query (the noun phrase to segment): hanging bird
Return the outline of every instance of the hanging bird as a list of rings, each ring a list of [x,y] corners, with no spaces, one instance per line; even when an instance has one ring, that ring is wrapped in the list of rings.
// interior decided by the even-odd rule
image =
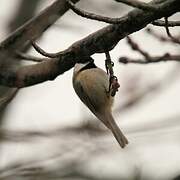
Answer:
[[[117,125],[112,115],[112,111],[111,109],[113,102],[113,97],[112,97],[110,92],[109,91],[109,77],[105,71],[99,68],[94,64],[94,60],[90,60],[92,61],[81,64],[83,63],[76,63],[74,68],[73,79],[73,86],[76,93],[84,104],[88,107],[95,116],[104,123],[105,126],[111,131],[121,147],[123,148],[128,144],[128,140],[127,139]]]

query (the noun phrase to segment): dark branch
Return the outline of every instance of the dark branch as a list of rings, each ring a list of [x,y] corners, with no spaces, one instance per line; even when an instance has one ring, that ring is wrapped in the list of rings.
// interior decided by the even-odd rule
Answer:
[[[147,52],[140,47],[132,38],[128,37],[127,36],[127,41],[131,48],[135,51],[136,51],[142,55],[145,59],[142,60],[138,59],[132,59],[127,57],[123,57],[119,58],[119,62],[126,63],[136,63],[143,64],[154,63],[164,61],[173,60],[177,58],[178,59],[179,59],[179,55],[173,56],[172,56],[168,53],[165,54],[161,56],[157,56],[153,57]]]
[[[36,40],[35,39],[37,38],[47,29],[58,20],[58,18],[62,16],[69,8],[66,2],[66,0],[56,0],[52,5],[48,7],[37,16],[33,18],[25,24],[15,31],[4,41],[0,44],[0,53],[3,51],[13,51],[14,49],[18,50],[28,43],[30,39]],[[74,3],[80,1],[78,0],[72,0]]]
[[[165,17],[165,27],[167,35],[174,41],[172,42],[178,43],[176,44],[180,44],[180,40],[177,38],[173,37],[171,33],[170,32],[168,24],[170,23],[168,23],[168,19],[169,18]]]
[[[174,40],[166,36],[161,35],[161,34],[156,32],[151,28],[147,28],[146,31],[147,33],[153,36],[160,41],[165,42],[169,42],[174,44]],[[179,38],[178,36],[177,38]]]
[[[70,8],[77,14],[83,17],[94,20],[101,21],[107,23],[114,24],[118,24],[123,19],[119,18],[112,18],[104,16],[99,15],[85,11],[75,6],[75,4],[70,0],[66,0]],[[159,11],[161,8],[161,6],[156,5],[152,5],[150,4],[137,1],[127,0],[115,0],[115,1],[124,3],[131,6],[145,10],[154,11]]]
[[[159,20],[155,20],[157,21],[153,21],[152,24],[156,26],[161,26],[165,27],[166,25],[165,21]],[[168,25],[169,27],[173,27],[180,26],[180,21],[168,21]]]
[[[165,54],[161,56],[156,56],[152,57],[152,56],[147,59],[133,59],[126,57],[120,57],[119,60],[120,63],[128,64],[129,63],[140,64],[144,64],[155,63],[165,61],[175,61],[180,62],[180,55],[171,55],[168,53]]]
[[[76,62],[86,62],[90,60],[89,56],[93,55],[95,53],[100,53],[104,52],[104,44],[105,42],[108,51],[114,48],[119,41],[128,35],[139,30],[143,28],[148,24],[154,21],[163,17],[167,17],[172,15],[180,10],[180,5],[179,0],[172,0],[164,1],[160,4],[158,3],[162,1],[157,0],[153,0],[150,4],[159,4],[159,8],[158,13],[154,11],[143,11],[136,9],[130,12],[125,16],[121,18],[119,24],[114,25],[110,25],[101,29],[98,31],[91,34],[83,39],[78,41],[71,45],[68,49],[64,50],[58,59],[47,60],[47,61],[38,64],[27,66],[21,67],[17,70],[1,69],[0,74],[0,84],[13,87],[23,87],[32,85],[56,78],[59,75],[70,69],[74,66]],[[29,35],[27,38],[27,33],[25,30],[25,36],[22,37],[29,40]],[[9,37],[1,46],[9,43]],[[24,32],[24,27],[26,30],[26,25],[20,30]],[[14,42],[20,43],[23,39]],[[18,38],[17,33],[13,33],[17,36],[13,36]]]
[[[145,64],[151,63],[155,63],[163,61],[180,61],[180,55],[172,55],[168,53],[166,53],[161,56],[156,56],[152,57],[149,53],[144,50],[131,38],[127,36],[127,41],[131,48],[135,51],[136,51],[141,54],[144,58],[145,59],[133,59],[126,57],[121,57],[119,58],[119,62],[126,64],[128,63]]]
[[[92,13],[82,10],[81,9],[76,7],[74,3],[73,4],[71,0],[66,0],[69,6],[74,12],[80,16],[82,16],[82,17],[90,19],[99,21],[112,24],[117,24],[123,19],[119,18],[112,18],[104,16],[99,15]]]
[[[32,40],[31,43],[35,50],[42,55],[46,57],[53,58],[57,58],[61,55],[62,55],[63,52],[53,53],[48,53],[45,51],[39,46],[34,42]]]
[[[116,0],[114,1],[119,2],[130,6],[144,10],[151,11],[157,11],[159,9],[158,6],[151,5],[147,3],[142,2],[135,0]]]
[[[135,43],[135,41],[131,40],[133,39],[128,36],[127,37],[127,41],[129,45],[130,45],[133,50],[137,51],[143,56],[147,59],[151,58],[150,57],[150,55],[145,51],[141,49],[137,43]]]

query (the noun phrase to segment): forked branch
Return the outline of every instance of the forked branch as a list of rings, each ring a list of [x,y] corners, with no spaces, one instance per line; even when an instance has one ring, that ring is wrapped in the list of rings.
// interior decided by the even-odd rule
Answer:
[[[108,51],[114,48],[119,41],[128,35],[133,33],[144,28],[148,24],[154,21],[163,17],[168,17],[180,10],[180,5],[179,0],[169,0],[165,1],[159,0],[155,0],[150,3],[152,5],[157,5],[159,9],[158,12],[154,11],[144,11],[137,9],[130,12],[126,15],[120,18],[119,23],[114,25],[109,25],[74,43],[68,48],[62,52],[58,58],[52,59],[33,65],[25,66],[15,70],[10,70],[5,68],[1,68],[0,75],[0,84],[7,86],[16,87],[24,87],[40,83],[48,80],[52,80],[61,74],[72,68],[76,62],[85,62],[89,61],[89,57],[95,53],[100,53],[104,52],[104,44],[105,42]],[[7,50],[13,50],[17,45],[21,46],[29,41],[34,39],[35,37],[30,29],[32,28],[32,24],[33,20],[22,27],[0,45],[0,51]],[[58,8],[54,4],[44,11],[47,15],[51,16],[55,14],[54,11],[58,14]],[[39,27],[41,33],[48,27],[44,19],[43,24],[44,22],[43,28],[39,26],[37,19],[36,18],[37,30]],[[61,1],[60,0],[55,2],[60,5]],[[49,23],[53,23],[57,18],[55,19]]]

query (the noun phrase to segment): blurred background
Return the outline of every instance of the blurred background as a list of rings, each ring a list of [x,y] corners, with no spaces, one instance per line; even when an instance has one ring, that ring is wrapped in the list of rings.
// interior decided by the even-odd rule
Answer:
[[[141,65],[139,64],[119,64],[118,59],[123,56],[133,58],[140,58],[139,53],[132,50],[126,39],[123,39],[110,53],[115,64],[114,71],[119,80],[121,87],[115,98],[115,103],[113,109],[113,113],[117,122],[129,140],[129,144],[125,149],[121,149],[112,135],[90,112],[80,101],[76,95],[72,87],[72,69],[51,82],[47,82],[19,90],[8,102],[3,103],[3,98],[9,95],[12,91],[12,89],[1,87],[0,92],[1,97],[0,102],[0,128],[1,132],[0,145],[0,179],[5,180],[42,180],[50,179],[54,180],[58,179],[75,180],[162,180],[177,180],[180,173],[180,99],[180,64],[176,62],[165,62]],[[41,47],[48,52],[57,52],[66,48],[76,41],[107,25],[104,23],[85,19],[75,14],[69,10],[64,16],[45,32],[37,42]],[[3,41],[11,32],[52,3],[52,0],[1,0],[0,13],[0,40]],[[167,52],[176,54],[179,50],[179,46],[169,41],[164,42],[144,29],[130,36],[139,46],[152,55],[161,55]],[[119,17],[126,14],[131,8],[119,3],[109,0],[105,1],[101,0],[87,0],[78,3],[78,7],[95,13],[112,17]],[[93,57],[97,65],[104,69],[105,54],[95,54]],[[160,36],[166,37],[165,28],[156,27],[150,25],[147,27]],[[174,35],[179,35],[179,27],[170,29]],[[28,54],[41,56],[32,49],[27,48]],[[16,64],[18,66],[24,65],[30,63],[23,61]],[[178,14],[171,19],[179,19]]]

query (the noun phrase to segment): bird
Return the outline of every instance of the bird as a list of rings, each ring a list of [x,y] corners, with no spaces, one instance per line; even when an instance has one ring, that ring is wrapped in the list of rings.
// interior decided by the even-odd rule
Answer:
[[[127,139],[116,123],[114,118],[113,117],[112,112],[112,108],[114,97],[112,97],[110,92],[109,91],[109,75],[102,69],[96,66],[93,59],[89,61],[84,63],[76,63],[74,67],[72,82],[73,82],[73,87],[76,93],[79,97],[80,99],[89,109],[113,134],[119,144],[121,148],[123,148],[128,144],[128,140]]]

